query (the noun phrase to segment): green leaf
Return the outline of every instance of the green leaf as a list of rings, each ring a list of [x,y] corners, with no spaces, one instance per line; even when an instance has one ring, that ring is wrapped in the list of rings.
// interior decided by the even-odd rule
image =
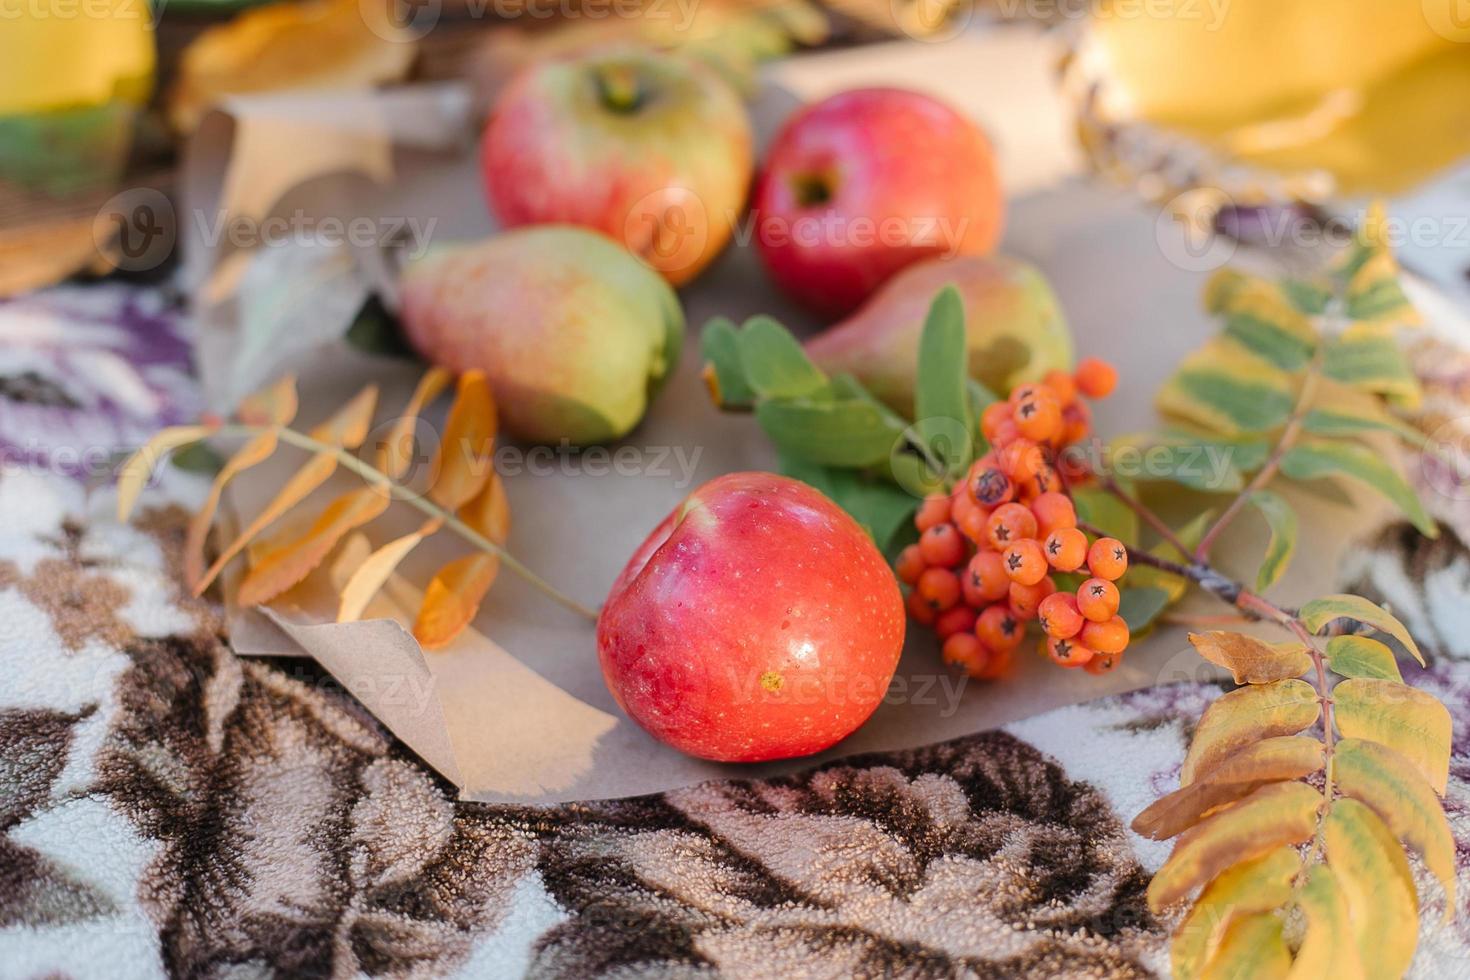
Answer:
[[[1351,332],[1328,342],[1324,350],[1323,373],[1328,377],[1367,391],[1378,393],[1394,401],[1410,405],[1417,403],[1420,393],[1418,381],[1399,346],[1391,336],[1370,332]]]
[[[719,407],[750,407],[756,400],[756,394],[747,381],[741,357],[741,341],[736,327],[727,317],[715,317],[707,324],[701,336],[701,351],[708,378],[712,376],[711,393]]]
[[[1137,544],[1139,533],[1138,516],[1112,494],[1098,487],[1082,487],[1073,490],[1073,501],[1079,520],[1098,528],[1131,546]]]
[[[1404,756],[1442,797],[1446,791],[1451,747],[1452,723],[1447,707],[1431,695],[1403,684],[1379,679],[1355,678],[1341,681],[1333,690],[1334,716],[1338,729],[1345,738],[1361,738],[1384,745]]]
[[[1275,493],[1268,490],[1258,490],[1251,493],[1247,499],[1266,519],[1270,532],[1267,550],[1256,578],[1256,591],[1264,591],[1276,583],[1288,565],[1294,552],[1297,540],[1298,520],[1296,513],[1285,500]]]
[[[184,445],[170,456],[170,464],[182,471],[212,476],[220,471],[224,465],[224,459],[203,440]]]
[[[1295,324],[1289,325],[1273,321],[1249,312],[1237,312],[1228,317],[1225,330],[1226,335],[1280,369],[1297,372],[1309,363],[1316,349],[1316,342],[1309,329],[1294,329]]]
[[[763,399],[756,405],[756,417],[760,425],[782,451],[822,465],[848,467],[875,466],[887,460],[894,447],[905,436],[903,427],[871,403],[858,399],[817,401],[784,399]]]
[[[780,472],[810,485],[827,495],[865,528],[881,550],[891,559],[895,556],[895,544],[905,529],[909,528],[919,501],[898,487],[853,470],[820,466],[807,459],[780,454]]]
[[[1149,587],[1125,588],[1121,590],[1118,614],[1128,626],[1131,633],[1138,634],[1151,626],[1158,617],[1168,606],[1171,600],[1169,593],[1161,588]]]
[[[958,475],[967,468],[972,458],[975,426],[969,415],[969,393],[967,389],[967,345],[963,305],[958,292],[953,286],[946,286],[935,297],[928,312],[921,337],[918,359],[914,433],[944,465],[949,474]]]
[[[1307,280],[1292,278],[1285,278],[1279,284],[1282,293],[1297,310],[1309,315],[1319,315],[1326,311],[1332,295],[1330,288],[1319,283]]]
[[[1141,482],[1168,481],[1206,493],[1237,493],[1246,485],[1244,473],[1259,466],[1269,452],[1269,446],[1257,440],[1231,441],[1209,438],[1178,430],[1159,433],[1146,433],[1119,437],[1110,444],[1114,471],[1125,472]]]
[[[1298,617],[1310,632],[1317,633],[1333,621],[1340,618],[1351,619],[1374,627],[1398,640],[1423,667],[1425,662],[1413,638],[1407,629],[1398,619],[1376,604],[1359,596],[1347,594],[1334,594],[1309,601],[1298,611]]]
[[[1326,652],[1330,667],[1336,673],[1344,677],[1376,678],[1402,683],[1403,679],[1395,658],[1389,647],[1379,641],[1363,636],[1348,634],[1333,637],[1327,642]]]
[[[813,398],[828,392],[828,379],[807,357],[800,344],[786,328],[770,317],[757,316],[749,319],[738,333],[740,358],[748,386],[761,398]]]
[[[1380,454],[1358,444],[1320,439],[1304,439],[1286,452],[1281,461],[1281,473],[1295,480],[1309,480],[1333,476],[1345,476],[1367,485],[1395,504],[1425,536],[1438,537],[1438,529],[1412,487]]]

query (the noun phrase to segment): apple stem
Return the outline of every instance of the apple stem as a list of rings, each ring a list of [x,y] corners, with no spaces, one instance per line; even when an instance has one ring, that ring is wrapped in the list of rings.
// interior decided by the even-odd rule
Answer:
[[[631,113],[639,108],[643,100],[643,92],[635,69],[627,65],[613,65],[604,67],[599,73],[598,80],[600,97],[605,105],[614,111],[622,113]]]

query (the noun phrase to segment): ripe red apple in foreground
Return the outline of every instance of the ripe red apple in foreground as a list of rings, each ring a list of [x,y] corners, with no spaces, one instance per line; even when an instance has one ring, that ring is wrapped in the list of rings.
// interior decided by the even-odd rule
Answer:
[[[759,253],[774,280],[794,298],[817,312],[837,317],[853,310],[889,277],[910,264],[930,256],[983,255],[994,251],[1002,232],[1004,204],[989,142],[974,123],[942,102],[914,91],[880,88],[847,91],[803,109],[788,121],[770,148],[753,199]]]
[[[827,748],[854,731],[882,701],[902,650],[905,628],[904,605],[894,575],[865,531],[830,499],[804,483],[768,473],[748,472],[725,475],[701,486],[652,532],[614,583],[597,625],[599,659],[608,687],[627,714],[658,739],[690,755],[719,761],[750,762],[806,755]]]
[[[690,280],[721,251],[731,235],[748,193],[753,163],[752,135],[746,110],[738,94],[713,70],[680,55],[617,45],[560,59],[541,60],[517,76],[498,100],[483,138],[482,169],[491,208],[502,224],[571,223],[596,229],[623,243],[676,285]]]

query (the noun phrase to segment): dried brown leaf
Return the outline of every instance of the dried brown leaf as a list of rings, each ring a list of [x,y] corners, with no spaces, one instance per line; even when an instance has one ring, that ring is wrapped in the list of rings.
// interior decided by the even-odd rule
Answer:
[[[1312,668],[1313,664],[1304,645],[1297,643],[1270,644],[1243,634],[1227,631],[1189,633],[1189,641],[1206,660],[1230,670],[1237,684],[1261,684],[1300,676]]]

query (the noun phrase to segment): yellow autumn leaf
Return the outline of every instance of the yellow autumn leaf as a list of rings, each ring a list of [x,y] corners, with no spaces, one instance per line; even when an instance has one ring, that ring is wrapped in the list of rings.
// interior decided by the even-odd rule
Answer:
[[[1216,952],[1200,975],[1201,980],[1273,980],[1286,977],[1291,970],[1292,958],[1284,938],[1282,918],[1268,912],[1260,912],[1236,918],[1227,929]]]
[[[1340,792],[1365,804],[1379,816],[1395,836],[1420,854],[1429,869],[1439,880],[1447,896],[1446,916],[1452,915],[1455,908],[1456,888],[1455,842],[1441,802],[1413,765],[1393,750],[1377,743],[1355,738],[1344,738],[1337,743],[1334,753],[1334,778]]]
[[[1134,832],[1153,839],[1166,839],[1186,830],[1213,809],[1246,796],[1265,783],[1300,778],[1321,769],[1324,762],[1324,746],[1315,739],[1291,735],[1271,738],[1249,744],[1225,759],[1194,782],[1158,800],[1135,818],[1132,824]]]
[[[117,480],[117,518],[120,523],[126,523],[136,503],[137,499],[160,460],[171,451],[204,438],[210,431],[209,427],[202,425],[168,427],[155,434],[121,466]]]
[[[1225,931],[1236,916],[1268,911],[1279,908],[1290,900],[1293,880],[1301,866],[1301,858],[1294,847],[1280,847],[1262,856],[1236,865],[1223,872],[1206,888],[1172,936],[1170,949],[1171,971],[1175,980],[1195,980],[1216,950]]]
[[[317,453],[289,478],[280,491],[234,540],[225,547],[215,561],[194,586],[194,595],[201,595],[230,561],[264,530],[326,482],[336,470],[338,463],[331,453]],[[376,404],[377,388],[370,384],[328,419],[311,430],[310,436],[320,442],[345,448],[356,448],[367,436]]]
[[[439,570],[429,584],[414,627],[414,635],[425,649],[437,649],[447,645],[472,621],[499,572],[499,556],[480,551],[454,561]],[[497,544],[503,544],[509,532],[509,506],[502,481],[496,474],[477,498],[462,510],[460,517],[475,530]]]
[[[1306,921],[1305,931],[1289,975],[1290,980],[1320,980],[1325,977],[1334,980],[1365,980],[1354,940],[1347,901],[1331,868],[1324,864],[1317,864],[1310,871],[1300,891],[1298,902]]]
[[[1318,633],[1334,620],[1341,618],[1352,619],[1374,627],[1394,637],[1424,666],[1425,662],[1414,640],[1405,626],[1396,618],[1376,604],[1359,596],[1347,594],[1335,594],[1310,601],[1302,606],[1298,614],[1300,621],[1313,633]]]
[[[1366,805],[1347,797],[1334,801],[1322,826],[1328,865],[1333,869],[1347,904],[1353,936],[1365,977],[1401,977],[1410,964],[1417,943],[1418,929],[1417,898],[1412,873],[1399,844],[1387,827]]]
[[[327,506],[302,537],[291,540],[262,555],[259,563],[253,567],[239,587],[237,602],[246,606],[263,604],[301,581],[320,563],[344,535],[376,518],[386,510],[391,499],[382,487],[369,486],[344,494]]]
[[[252,394],[242,400],[236,411],[237,417],[246,424],[256,426],[270,425],[285,426],[292,422],[298,409],[297,387],[294,375],[286,374],[268,387]]]
[[[183,553],[183,567],[185,583],[192,584],[200,581],[204,573],[204,548],[217,508],[226,485],[241,472],[268,459],[279,445],[275,429],[266,429],[245,442],[226,462],[214,478],[210,491],[201,507],[192,517],[188,525]]]
[[[493,472],[491,454],[497,427],[497,413],[489,385],[482,371],[468,371],[460,377],[455,399],[446,422],[445,431],[432,468],[435,478],[429,492],[430,499],[446,510],[455,511],[477,496],[486,485]]]
[[[1226,869],[1242,861],[1252,859],[1284,845],[1299,844],[1311,838],[1316,830],[1317,812],[1323,798],[1318,791],[1299,781],[1264,785],[1236,804],[1216,813],[1180,836],[1169,858],[1150,883],[1147,894],[1149,907],[1157,913],[1213,880]]]
[[[394,422],[388,434],[377,450],[376,465],[378,469],[394,479],[401,479],[412,460],[414,432],[419,416],[427,405],[431,404],[443,391],[454,378],[450,371],[434,366],[420,378],[410,399],[403,411]]]
[[[1403,756],[1441,797],[1446,792],[1452,733],[1452,720],[1446,707],[1433,696],[1406,685],[1380,679],[1354,678],[1340,682],[1333,690],[1334,716],[1338,729],[1345,738],[1359,738],[1382,744]]]
[[[1227,631],[1210,631],[1203,633],[1190,633],[1188,639],[1204,659],[1230,670],[1236,683],[1259,684],[1301,676],[1313,667],[1313,663],[1304,646],[1299,643],[1270,644],[1243,634]]]
[[[1403,683],[1403,679],[1392,650],[1385,644],[1375,639],[1354,634],[1345,634],[1330,638],[1327,644],[1326,653],[1329,665],[1334,672],[1344,677],[1374,678]]]
[[[1304,681],[1289,679],[1266,684],[1248,686],[1222,695],[1206,709],[1196,729],[1194,739],[1184,761],[1181,772],[1181,785],[1185,786],[1248,744],[1261,739],[1296,734],[1313,724],[1321,713],[1316,690]]]
[[[437,517],[427,521],[416,531],[393,540],[373,551],[354,569],[341,591],[337,622],[351,622],[357,620],[373,597],[412,550],[427,537],[437,532],[443,522]]]

